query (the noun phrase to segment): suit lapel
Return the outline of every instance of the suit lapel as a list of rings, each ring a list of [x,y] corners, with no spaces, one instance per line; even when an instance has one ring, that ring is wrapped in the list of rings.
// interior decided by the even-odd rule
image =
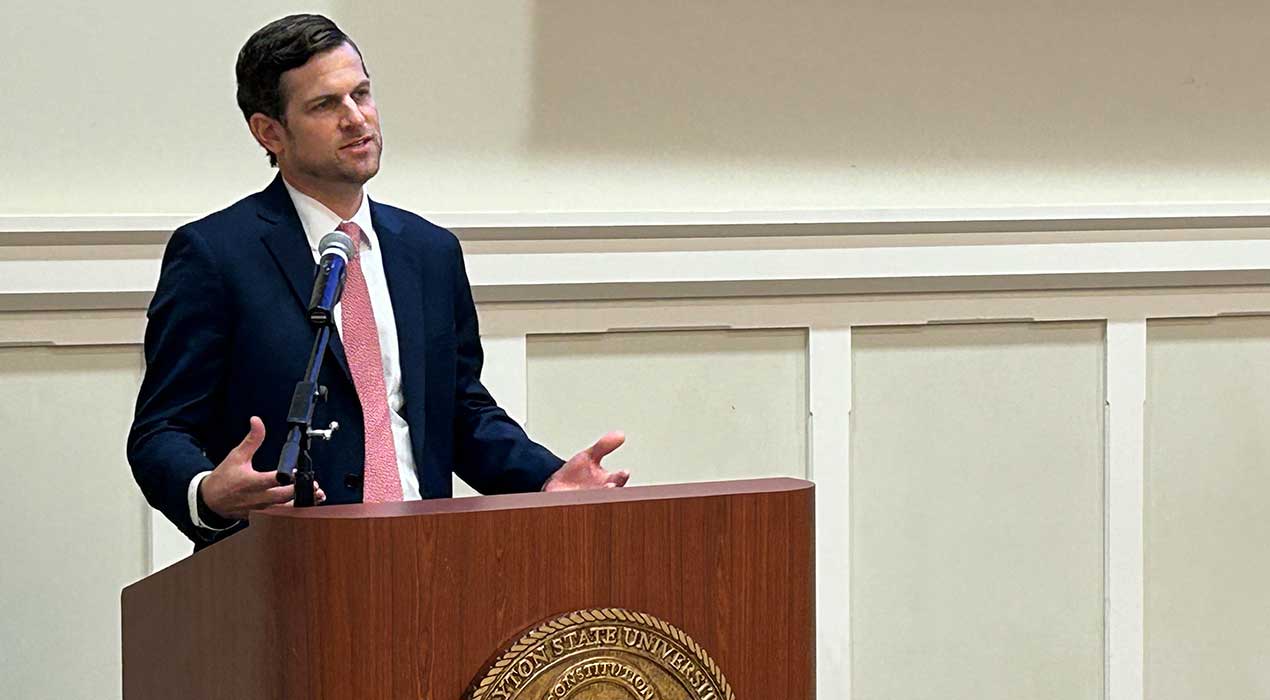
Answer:
[[[261,194],[259,215],[268,225],[261,238],[292,290],[295,301],[306,315],[309,298],[314,282],[316,267],[310,247],[301,223],[280,175]],[[343,347],[338,333],[331,333],[328,349],[347,379],[352,379]]]

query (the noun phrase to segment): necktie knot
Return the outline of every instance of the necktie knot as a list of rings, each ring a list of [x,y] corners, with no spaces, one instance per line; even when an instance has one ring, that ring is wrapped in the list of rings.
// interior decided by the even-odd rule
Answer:
[[[359,258],[361,246],[368,244],[368,239],[363,230],[358,224],[350,221],[346,221],[340,223],[336,228],[354,240],[355,250],[354,256]]]

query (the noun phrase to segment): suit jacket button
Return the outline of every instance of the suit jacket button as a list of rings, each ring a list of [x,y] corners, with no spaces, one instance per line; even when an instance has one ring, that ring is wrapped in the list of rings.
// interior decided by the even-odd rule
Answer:
[[[359,490],[362,488],[363,480],[363,475],[358,473],[347,473],[344,477],[344,486],[350,490]]]

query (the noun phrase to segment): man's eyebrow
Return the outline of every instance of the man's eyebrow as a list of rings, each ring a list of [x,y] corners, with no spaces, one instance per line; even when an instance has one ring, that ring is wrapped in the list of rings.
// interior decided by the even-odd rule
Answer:
[[[326,94],[321,94],[308,99],[305,104],[308,105],[315,105],[332,99],[336,99],[337,95],[333,93]]]

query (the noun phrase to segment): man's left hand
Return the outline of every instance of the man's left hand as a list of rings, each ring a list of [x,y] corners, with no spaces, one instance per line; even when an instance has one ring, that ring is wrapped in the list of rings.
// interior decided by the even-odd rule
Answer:
[[[601,460],[624,443],[625,438],[622,432],[610,432],[602,437],[592,446],[578,453],[571,458],[551,476],[543,487],[543,491],[558,491],[620,487],[626,484],[630,476],[629,472],[622,470],[610,473],[602,468]]]

